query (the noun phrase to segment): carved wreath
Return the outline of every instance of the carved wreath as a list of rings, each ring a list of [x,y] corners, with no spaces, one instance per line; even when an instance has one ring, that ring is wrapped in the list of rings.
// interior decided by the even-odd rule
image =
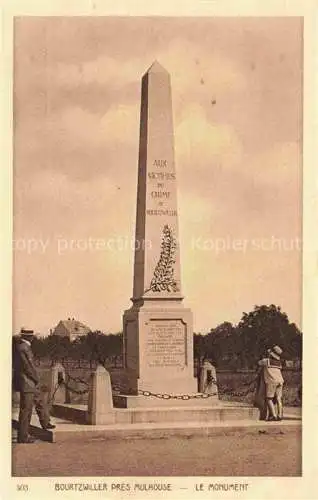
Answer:
[[[149,291],[158,292],[164,291],[173,292],[180,291],[177,282],[174,277],[175,251],[176,253],[177,244],[171,228],[166,224],[163,228],[163,235],[161,245],[161,250],[160,257],[155,269],[154,274],[149,287],[145,292]]]

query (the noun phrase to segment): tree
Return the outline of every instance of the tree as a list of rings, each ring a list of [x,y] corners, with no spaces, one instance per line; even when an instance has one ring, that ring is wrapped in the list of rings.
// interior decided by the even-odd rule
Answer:
[[[107,358],[116,358],[122,354],[122,334],[105,334],[100,331],[94,331],[82,336],[73,343],[72,348],[72,356],[76,359],[84,359],[90,362],[91,368],[94,362],[98,361],[105,365]]]
[[[41,337],[35,336],[32,342],[32,350],[34,355],[36,359],[48,358],[48,337]]]
[[[230,322],[223,322],[215,328],[211,330],[206,339],[206,350],[210,359],[212,359],[217,366],[228,365],[226,366],[236,365],[236,362],[239,350],[238,345],[238,337],[236,329]]]
[[[194,359],[198,359],[198,360],[203,356],[205,355],[205,336],[200,333],[198,334],[194,333],[193,336],[193,343],[194,355]]]
[[[63,360],[69,357],[71,350],[71,343],[69,337],[63,337],[55,335],[50,335],[47,339],[47,355],[52,361]]]
[[[281,307],[270,305],[255,306],[253,311],[249,313],[244,313],[241,320],[238,325],[239,345],[241,361],[242,366],[251,368],[264,353],[269,348],[276,344],[280,345],[284,352],[284,357],[288,359],[301,358],[301,343],[302,345],[301,333],[298,329],[295,324],[289,322],[287,314],[281,311]]]

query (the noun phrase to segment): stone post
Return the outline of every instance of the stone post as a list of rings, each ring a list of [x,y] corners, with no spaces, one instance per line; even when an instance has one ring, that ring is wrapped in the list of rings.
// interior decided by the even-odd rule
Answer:
[[[58,403],[67,403],[69,399],[68,392],[64,383],[66,379],[65,370],[64,366],[60,363],[56,363],[51,367],[50,380],[50,399],[54,398],[51,404]]]
[[[199,392],[206,394],[213,394],[217,395],[218,391],[217,382],[216,370],[214,366],[208,360],[204,360],[200,370],[199,383]]]
[[[110,424],[115,422],[115,414],[113,408],[112,392],[110,374],[102,365],[98,365],[94,373],[92,373],[90,381],[88,403],[87,422],[92,425],[97,425]]]

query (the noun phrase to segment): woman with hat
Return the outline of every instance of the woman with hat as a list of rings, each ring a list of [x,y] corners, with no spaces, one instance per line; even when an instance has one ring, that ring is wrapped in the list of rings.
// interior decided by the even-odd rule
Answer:
[[[277,344],[268,351],[268,357],[264,358],[258,362],[259,366],[263,367],[263,374],[265,385],[265,392],[268,411],[268,421],[278,421],[282,420],[283,415],[282,394],[282,390],[284,381],[281,370],[282,370],[281,358],[282,350]],[[276,400],[277,408],[277,415],[274,403],[274,399]]]

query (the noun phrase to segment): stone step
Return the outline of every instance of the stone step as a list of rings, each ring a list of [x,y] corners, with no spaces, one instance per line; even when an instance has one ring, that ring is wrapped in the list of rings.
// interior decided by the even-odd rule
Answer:
[[[301,419],[298,417],[288,417],[281,422],[264,422],[256,420],[236,420],[224,422],[211,422],[207,423],[197,422],[151,423],[135,424],[91,425],[75,424],[69,421],[53,417],[51,422],[57,426],[53,431],[43,431],[39,426],[34,415],[30,431],[33,436],[43,441],[54,442],[61,442],[77,440],[83,440],[146,439],[166,439],[172,437],[192,438],[206,436],[232,435],[238,432],[245,432],[271,434],[281,434],[294,429],[295,432],[301,432]],[[15,426],[17,422],[15,419]]]
[[[224,422],[234,420],[257,420],[259,412],[256,408],[237,404],[224,404],[214,407],[202,407],[198,406],[188,407],[173,407],[169,408],[163,407],[139,408],[131,408],[127,409],[113,408],[113,423],[118,424],[155,423],[184,422],[198,421],[203,422]],[[52,410],[52,414],[57,417],[65,419],[81,424],[87,423],[87,405],[54,404]]]
[[[223,422],[233,420],[251,419],[257,420],[259,411],[252,407],[237,407],[218,407],[214,408],[202,407],[179,407],[167,408],[163,407],[145,408],[115,409],[116,423],[128,423],[132,424],[136,423],[183,422]]]
[[[56,417],[76,423],[81,424],[87,424],[87,405],[64,404],[60,403],[57,403],[52,406],[51,411],[52,416]]]
[[[197,436],[203,436],[226,435],[248,429],[252,432],[269,433],[273,432],[280,433],[293,428],[301,433],[301,409],[297,408],[286,408],[283,422],[266,422],[255,419],[235,419],[223,421],[160,422],[134,423],[120,423],[104,425],[91,425],[74,423],[70,420],[64,418],[52,417],[51,422],[57,426],[53,431],[46,431],[40,428],[36,413],[32,414],[30,433],[35,437],[43,441],[54,442],[81,439],[162,439],[174,436],[185,437],[189,438]],[[16,431],[18,423],[18,411],[14,409],[12,413],[12,422],[13,426],[12,441],[16,441]],[[86,407],[83,405],[76,409],[85,411]]]

